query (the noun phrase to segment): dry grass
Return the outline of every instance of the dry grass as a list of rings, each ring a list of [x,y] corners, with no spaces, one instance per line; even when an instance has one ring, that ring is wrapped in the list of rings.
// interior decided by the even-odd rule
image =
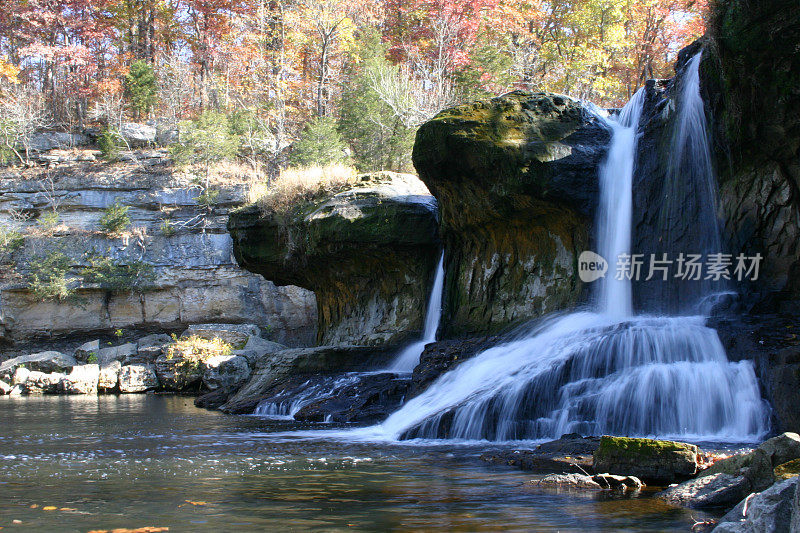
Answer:
[[[276,181],[270,184],[261,182],[251,185],[249,199],[251,203],[257,203],[262,211],[266,213],[282,212],[300,203],[311,201],[323,195],[337,192],[355,183],[357,174],[355,169],[345,165],[338,164],[322,167],[316,166],[310,167],[285,169]]]

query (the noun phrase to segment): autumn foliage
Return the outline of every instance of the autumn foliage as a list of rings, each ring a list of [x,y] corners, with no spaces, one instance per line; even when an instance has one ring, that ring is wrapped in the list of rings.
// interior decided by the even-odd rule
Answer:
[[[702,33],[705,0],[337,0],[4,0],[0,16],[0,86],[5,94],[26,89],[44,98],[47,126],[74,129],[99,121],[156,118],[177,123],[211,110],[228,114],[245,109],[269,136],[276,151],[297,138],[311,120],[322,116],[340,120],[353,83],[374,94],[376,130],[408,139],[407,129],[442,107],[465,99],[522,88],[557,91],[605,105],[619,105],[648,78],[668,76],[677,50]],[[130,86],[150,76],[142,64],[150,65],[156,82],[155,94],[132,100]],[[350,144],[365,143],[351,137],[343,126],[341,132]],[[365,45],[376,34],[382,46]],[[342,124],[354,123],[345,116]]]

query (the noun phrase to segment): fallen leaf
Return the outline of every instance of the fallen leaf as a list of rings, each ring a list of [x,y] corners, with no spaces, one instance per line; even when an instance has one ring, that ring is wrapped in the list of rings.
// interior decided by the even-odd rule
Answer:
[[[61,511],[75,511],[78,509],[73,508],[69,508],[66,507],[58,509]]]
[[[32,509],[34,509],[38,508],[38,504],[33,504],[29,507]]]
[[[41,509],[44,511],[53,511],[59,509],[55,506],[46,506]]]

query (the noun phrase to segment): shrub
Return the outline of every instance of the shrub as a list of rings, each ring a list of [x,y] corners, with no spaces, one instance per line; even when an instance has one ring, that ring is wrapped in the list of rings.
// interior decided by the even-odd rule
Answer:
[[[51,210],[45,212],[41,214],[37,220],[37,223],[46,230],[50,230],[54,228],[59,225],[60,219],[59,213],[55,210]]]
[[[230,355],[235,347],[219,338],[207,339],[194,335],[186,338],[177,339],[167,347],[166,354],[166,359],[181,359],[181,366],[196,369],[202,363],[212,357],[222,355]]]
[[[8,229],[4,226],[0,226],[0,257],[12,254],[15,251],[21,247],[24,243],[24,236],[18,231],[12,229]]]
[[[301,133],[299,139],[294,143],[289,160],[290,165],[302,167],[315,166],[322,166],[345,163],[349,158],[347,154],[347,146],[337,128],[336,122],[328,117],[321,117],[313,120],[307,124]]]
[[[142,116],[147,115],[156,102],[158,88],[155,74],[151,65],[142,60],[137,60],[131,64],[129,72],[125,78],[125,95],[129,102],[130,107],[138,118]]]
[[[103,229],[110,233],[119,233],[125,230],[131,223],[128,213],[130,206],[120,204],[118,199],[113,204],[104,210],[104,213],[100,220],[100,224]]]
[[[166,218],[162,221],[160,228],[161,234],[167,237],[174,235],[176,232],[171,220],[172,219]]]
[[[105,159],[109,161],[116,161],[119,154],[120,139],[118,135],[109,129],[105,129],[98,138],[97,144]]]
[[[180,141],[171,147],[171,154],[176,163],[182,166],[198,164],[203,168],[206,185],[208,189],[209,168],[212,163],[235,157],[239,146],[239,140],[231,133],[228,118],[224,114],[212,111],[206,111],[194,122],[185,121],[180,124]]]
[[[66,278],[71,266],[71,260],[61,252],[52,251],[43,257],[37,257],[29,261],[28,288],[35,297],[41,300],[65,300],[74,294],[74,289],[71,285],[72,280]]]
[[[219,196],[220,192],[219,190],[211,189],[206,189],[199,195],[195,199],[200,206],[210,210],[216,203]]]
[[[107,257],[96,255],[92,255],[88,257],[89,266],[83,269],[82,274],[84,282],[99,284],[101,288],[113,292],[123,292],[142,291],[147,289],[155,279],[155,273],[152,265],[141,261],[132,261],[128,262],[116,261]]]

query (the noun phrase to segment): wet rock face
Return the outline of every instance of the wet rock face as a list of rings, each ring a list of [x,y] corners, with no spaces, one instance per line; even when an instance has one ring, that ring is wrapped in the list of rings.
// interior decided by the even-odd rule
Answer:
[[[237,260],[241,266],[279,285],[297,285],[314,291],[317,300],[318,322],[318,345],[345,344],[387,346],[398,345],[421,334],[428,294],[440,245],[435,201],[416,177],[391,173],[379,173],[361,177],[359,182],[344,191],[294,205],[285,212],[251,206],[232,213],[228,227],[232,236]]]
[[[481,352],[501,342],[501,337],[497,336],[468,339],[438,341],[427,345],[420,357],[420,361],[413,371],[411,388],[409,392],[411,396],[416,396],[422,392],[442,374]]]
[[[800,184],[800,117],[796,111],[800,106],[800,50],[797,46],[797,36],[800,32],[800,13],[792,0],[770,0],[754,3],[738,0],[730,0],[717,6],[709,27],[713,42],[701,67],[701,79],[713,122],[720,187],[721,205],[729,247],[732,252],[760,253],[764,256],[762,278],[751,290],[779,291],[796,300],[800,294],[800,279],[796,273],[800,263],[800,250],[797,245],[800,229],[800,198],[797,191]]]
[[[446,283],[443,317],[444,335],[476,335],[494,332],[516,323],[575,304],[582,289],[576,270],[577,255],[587,247],[598,196],[598,167],[607,150],[610,134],[600,121],[577,102],[555,94],[516,92],[444,111],[419,129],[413,152],[413,160],[421,178],[439,201],[445,253]]]

